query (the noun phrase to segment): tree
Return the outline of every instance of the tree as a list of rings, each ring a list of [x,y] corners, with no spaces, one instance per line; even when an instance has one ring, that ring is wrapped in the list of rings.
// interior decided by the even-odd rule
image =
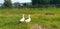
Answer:
[[[37,5],[44,4],[46,0],[32,0],[32,5]]]
[[[14,7],[20,7],[20,3],[19,2],[15,2],[14,5]]]
[[[44,0],[44,4],[49,4],[50,2],[50,0]]]
[[[27,6],[27,4],[25,3],[23,3],[23,6]]]
[[[12,7],[12,3],[11,0],[4,0],[4,7]]]
[[[60,4],[60,0],[56,0],[56,4]]]
[[[60,4],[60,0],[30,0],[32,1],[32,5],[41,4]]]
[[[51,0],[50,3],[51,4],[60,4],[60,0]]]
[[[36,5],[37,4],[37,0],[30,0],[32,1],[32,5]]]

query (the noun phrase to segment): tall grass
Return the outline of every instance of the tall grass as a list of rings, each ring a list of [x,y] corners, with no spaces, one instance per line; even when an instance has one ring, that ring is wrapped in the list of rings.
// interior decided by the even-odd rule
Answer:
[[[31,25],[37,24],[41,25],[46,28],[49,29],[60,29],[60,8],[38,8],[40,9],[36,8],[28,9],[30,8],[24,9],[26,8],[22,9],[1,9],[0,12],[0,29],[29,29],[33,26]],[[31,14],[32,22],[31,20],[30,24],[24,23],[26,22],[19,24],[18,23],[21,18],[22,18],[22,14],[25,14],[25,17],[28,18],[27,15],[30,14]],[[48,14],[51,13],[53,14]],[[47,16],[46,14],[47,12]]]

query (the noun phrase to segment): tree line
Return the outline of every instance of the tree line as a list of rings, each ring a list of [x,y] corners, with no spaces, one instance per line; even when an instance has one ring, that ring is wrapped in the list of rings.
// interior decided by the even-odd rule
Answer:
[[[37,6],[42,5],[46,5],[51,4],[49,5],[53,4],[55,5],[59,4],[60,4],[60,0],[30,0],[33,2],[29,3],[23,3],[23,5],[22,5],[18,2],[14,3],[14,6],[11,1],[12,0],[4,0],[3,7],[14,7],[12,6],[17,7],[26,6],[24,7],[29,6],[39,5]],[[59,6],[60,6],[60,5],[59,5]]]
[[[32,4],[34,5],[39,4],[60,4],[60,0],[32,0]]]
[[[32,2],[33,7],[34,6],[43,7],[60,7],[60,0],[31,0]]]

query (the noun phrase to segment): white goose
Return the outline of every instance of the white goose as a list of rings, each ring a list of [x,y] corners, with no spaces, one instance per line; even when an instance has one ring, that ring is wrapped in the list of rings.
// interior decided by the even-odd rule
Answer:
[[[24,13],[22,19],[20,19],[20,23],[23,22],[24,22],[25,18],[24,17]]]
[[[25,20],[26,23],[29,23],[31,21],[30,14],[28,15],[28,19]]]

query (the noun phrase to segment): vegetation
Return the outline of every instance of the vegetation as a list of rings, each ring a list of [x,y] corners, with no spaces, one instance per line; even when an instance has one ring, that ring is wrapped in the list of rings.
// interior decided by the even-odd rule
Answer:
[[[14,5],[16,7],[20,7],[20,3],[19,2],[15,2]]]
[[[45,28],[45,29],[60,29],[60,8],[56,8],[54,7],[56,4],[60,4],[60,0],[32,0],[32,6],[31,3],[29,4],[28,3],[23,3],[23,5],[18,2],[15,3],[15,2],[13,6],[11,0],[4,0],[4,4],[1,7],[3,6],[3,7],[6,7],[2,9],[2,8],[0,9],[0,29],[34,29],[34,28],[37,29],[36,27],[40,27],[40,26],[43,26],[41,28]],[[24,22],[19,24],[19,21],[22,18],[22,14],[25,14],[25,16],[26,18],[29,18],[27,17],[28,14],[31,14],[31,19],[33,20],[29,23]],[[49,7],[48,8],[20,8],[24,6],[24,7],[30,7],[31,6],[33,7],[34,6],[35,7],[37,5],[40,6],[40,7],[43,6],[43,7],[46,7],[50,5],[47,5],[47,4],[54,4],[54,6],[53,7],[52,8]],[[9,8],[14,6],[14,8]],[[43,5],[47,5],[47,6],[43,6]],[[15,8],[16,6],[17,8]],[[60,6],[60,5],[57,5]],[[19,9],[18,9],[19,6]],[[42,5],[41,5],[42,4]],[[40,5],[41,5],[41,6]],[[21,7],[20,6],[21,6]],[[54,7],[54,8],[53,7]],[[37,24],[37,25],[36,25]],[[33,28],[32,28],[33,27]]]
[[[4,7],[12,7],[12,3],[11,0],[4,0]]]
[[[0,9],[0,29],[31,29],[33,25],[34,26],[36,24],[38,24],[46,28],[47,29],[60,29],[60,8],[46,8],[48,9],[44,8],[34,8],[28,9],[30,8],[24,9],[26,8],[22,9],[18,9],[17,8],[13,9]],[[28,24],[24,22],[25,23],[22,23],[18,24],[18,23],[22,16],[22,14],[25,14],[25,17],[28,18],[27,15],[30,14],[31,14],[32,21]],[[47,14],[47,15],[46,16],[46,14]]]
[[[54,5],[60,7],[60,0],[30,0],[33,2],[27,3],[20,3],[18,2],[12,3],[11,0],[4,0],[4,2],[2,6],[3,8],[3,6],[6,7],[14,7],[12,6],[16,7],[26,6],[30,6],[28,7],[33,6],[38,6],[41,7],[39,6],[45,7],[41,5],[46,5],[46,7],[50,6],[51,4],[51,6]],[[12,4],[13,4],[14,5],[12,5]],[[31,4],[32,4],[32,5],[31,6]],[[48,5],[48,6],[47,6],[47,5]]]
[[[32,0],[32,4],[34,5],[39,4],[37,5],[44,4],[60,4],[60,0]]]

